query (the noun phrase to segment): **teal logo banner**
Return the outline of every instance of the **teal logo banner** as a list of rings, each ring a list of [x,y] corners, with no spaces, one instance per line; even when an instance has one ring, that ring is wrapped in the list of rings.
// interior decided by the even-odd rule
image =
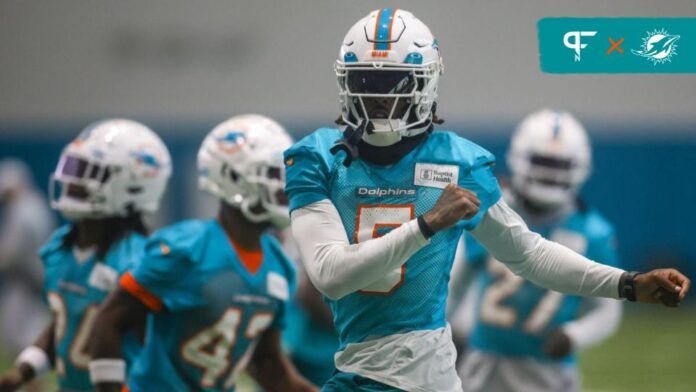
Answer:
[[[696,18],[630,18],[543,18],[537,23],[538,30],[541,71],[548,73],[696,73]]]

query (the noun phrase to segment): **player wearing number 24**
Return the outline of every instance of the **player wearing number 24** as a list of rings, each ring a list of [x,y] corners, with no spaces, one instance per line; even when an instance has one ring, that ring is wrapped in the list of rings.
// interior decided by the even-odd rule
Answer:
[[[312,391],[317,390],[299,375],[281,351],[280,334],[295,283],[294,269],[275,238],[266,232],[273,226],[280,227],[289,224],[281,152],[291,144],[291,139],[280,125],[269,118],[257,115],[241,115],[222,123],[212,130],[203,142],[198,155],[199,187],[220,200],[219,213],[217,219],[184,221],[156,232],[147,243],[139,265],[120,279],[120,286],[108,299],[96,319],[92,342],[90,373],[99,391],[120,391],[124,383],[132,391],[233,391],[239,372],[245,368],[268,391]],[[127,380],[119,370],[122,356],[119,343],[123,334],[147,318],[149,314],[144,347]]]
[[[371,390],[461,391],[462,387],[455,369],[456,354],[445,318],[447,285],[457,243],[464,229],[469,231],[493,256],[517,274],[541,286],[570,294],[617,298],[624,296],[646,302],[677,303],[687,292],[690,281],[676,270],[659,270],[636,276],[616,268],[598,264],[529,230],[521,218],[501,198],[501,191],[491,169],[496,159],[485,149],[451,132],[433,130],[440,121],[436,114],[437,85],[443,69],[438,43],[426,25],[406,11],[388,8],[374,11],[354,25],[343,40],[335,67],[340,94],[342,129],[322,128],[312,133],[285,152],[287,179],[286,191],[290,199],[292,231],[300,248],[307,272],[314,285],[328,298],[341,341],[334,361],[338,372],[323,386],[324,391],[358,390],[368,384]]]
[[[98,121],[84,129],[77,138],[64,148],[50,182],[52,206],[70,222],[56,231],[40,252],[45,268],[44,291],[47,301],[53,312],[52,322],[34,344],[21,353],[14,368],[0,380],[0,391],[13,391],[29,380],[54,367],[61,390],[82,391],[93,390],[88,370],[89,357],[88,344],[97,309],[116,285],[119,275],[132,268],[146,241],[147,230],[143,222],[143,214],[156,212],[171,172],[169,152],[158,136],[142,124],[124,118]],[[121,348],[128,363],[132,362],[139,352],[141,344],[134,333],[123,338]],[[138,188],[138,192],[129,191]]]

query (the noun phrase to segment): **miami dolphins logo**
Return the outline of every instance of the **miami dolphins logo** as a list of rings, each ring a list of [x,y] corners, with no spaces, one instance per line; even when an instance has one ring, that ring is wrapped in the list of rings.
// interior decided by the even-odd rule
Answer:
[[[240,150],[246,141],[246,137],[243,131],[232,130],[225,134],[217,137],[215,139],[218,143],[219,148],[223,151],[229,154],[235,153]]]
[[[677,54],[676,50],[677,48],[676,42],[680,39],[680,35],[670,35],[665,29],[661,29],[650,32],[647,32],[647,36],[642,40],[643,42],[640,50],[631,49],[631,52],[636,55],[644,57],[653,62],[654,65],[671,62],[671,58]]]
[[[136,164],[142,172],[144,176],[149,178],[156,176],[160,169],[161,169],[161,165],[159,161],[156,156],[143,149],[139,150],[133,151],[129,155],[135,160]]]

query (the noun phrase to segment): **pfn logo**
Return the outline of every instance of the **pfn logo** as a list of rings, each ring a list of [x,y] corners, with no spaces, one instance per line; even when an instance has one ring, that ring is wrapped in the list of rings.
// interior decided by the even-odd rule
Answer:
[[[566,47],[575,51],[575,62],[579,62],[581,59],[581,50],[587,47],[589,45],[581,42],[581,37],[591,37],[596,35],[597,31],[570,31],[565,34],[563,38],[563,42]]]

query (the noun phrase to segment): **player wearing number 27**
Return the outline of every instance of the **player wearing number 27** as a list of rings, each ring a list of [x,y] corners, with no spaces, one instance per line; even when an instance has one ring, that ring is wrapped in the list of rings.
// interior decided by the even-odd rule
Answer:
[[[286,191],[290,199],[292,232],[298,242],[309,278],[328,299],[340,337],[339,351],[335,355],[336,374],[322,388],[326,391],[362,390],[459,391],[462,387],[454,366],[456,354],[445,315],[448,281],[456,247],[463,230],[468,230],[488,251],[517,274],[541,286],[568,293],[616,298],[636,294],[639,300],[656,302],[659,298],[650,295],[661,286],[673,294],[660,291],[658,297],[677,301],[688,289],[688,280],[675,270],[659,270],[635,277],[616,268],[598,264],[529,230],[521,218],[501,198],[501,191],[491,169],[495,158],[483,148],[451,132],[434,131],[437,87],[443,68],[438,45],[427,26],[407,11],[388,8],[374,11],[353,26],[344,39],[335,67],[340,93],[342,130],[327,128],[318,129],[285,152],[287,176]]]
[[[96,122],[84,129],[77,138],[65,147],[51,179],[51,206],[59,211],[70,222],[56,231],[40,252],[45,268],[44,290],[47,301],[53,312],[53,320],[33,346],[26,349],[17,360],[17,369],[21,374],[21,379],[7,375],[0,380],[0,391],[9,391],[19,387],[18,381],[26,381],[44,372],[54,365],[61,390],[90,391],[94,389],[88,373],[89,356],[88,345],[97,309],[116,286],[119,276],[133,267],[146,242],[147,230],[143,223],[143,214],[156,212],[171,172],[169,152],[158,136],[142,124],[127,119],[113,119]],[[124,356],[131,363],[140,350],[140,344],[135,334],[130,334],[123,339]]]
[[[621,317],[622,303],[604,298],[583,298],[543,289],[513,274],[501,263],[488,256],[484,249],[470,236],[466,236],[466,262],[455,265],[450,297],[452,305],[460,300],[469,282],[475,282],[477,290],[473,327],[469,334],[467,356],[459,371],[466,391],[514,391],[518,390],[543,391],[573,391],[579,388],[579,378],[574,354],[576,350],[601,342],[617,329]],[[505,192],[505,200],[539,233],[601,263],[618,266],[613,227],[599,212],[585,205],[578,197],[578,192],[590,173],[591,165],[591,147],[583,127],[571,114],[545,109],[529,115],[520,125],[513,136],[507,162],[512,172],[511,186]]]
[[[294,269],[274,237],[266,232],[273,226],[287,226],[288,218],[281,151],[291,145],[291,139],[280,125],[269,118],[257,115],[241,115],[219,124],[204,140],[198,155],[199,186],[219,199],[220,207],[217,219],[184,221],[156,232],[145,247],[140,264],[120,279],[120,287],[107,301],[97,317],[93,339],[90,373],[99,391],[120,390],[125,383],[131,391],[233,391],[239,372],[249,364],[249,371],[265,389],[273,391],[310,391],[315,389],[296,373],[280,349],[280,329],[284,326],[287,307],[295,285]],[[127,381],[119,369],[122,365],[118,342],[123,334],[150,314],[144,347]]]

